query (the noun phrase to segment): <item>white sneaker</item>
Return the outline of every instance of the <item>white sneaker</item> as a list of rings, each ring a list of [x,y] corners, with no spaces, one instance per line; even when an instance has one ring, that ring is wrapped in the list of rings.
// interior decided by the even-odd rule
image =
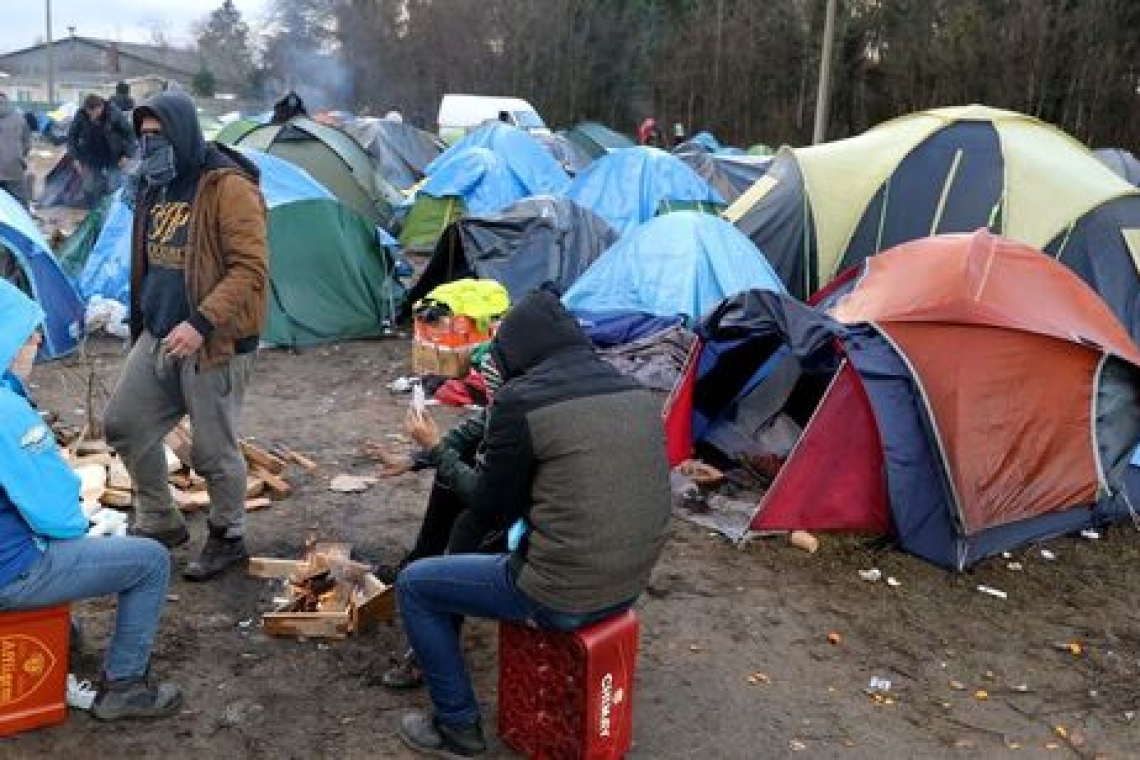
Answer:
[[[97,695],[97,691],[88,680],[79,681],[74,674],[69,673],[67,679],[67,689],[66,698],[67,704],[71,707],[84,710],[90,710]]]

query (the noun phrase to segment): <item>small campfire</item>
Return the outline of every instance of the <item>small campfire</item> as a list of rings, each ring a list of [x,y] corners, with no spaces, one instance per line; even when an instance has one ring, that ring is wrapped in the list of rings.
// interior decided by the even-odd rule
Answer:
[[[350,559],[351,545],[340,543],[320,543],[310,537],[301,560],[285,560],[269,558],[251,558],[248,570],[251,576],[281,580],[281,594],[274,598],[274,608],[262,616],[264,630],[271,635],[289,635],[340,638],[366,629],[376,622],[391,620],[394,614],[393,590],[374,576],[369,566]]]

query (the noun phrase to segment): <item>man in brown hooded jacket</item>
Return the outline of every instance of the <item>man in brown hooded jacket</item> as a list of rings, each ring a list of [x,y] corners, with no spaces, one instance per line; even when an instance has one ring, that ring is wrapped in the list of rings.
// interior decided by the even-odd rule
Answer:
[[[167,484],[164,437],[184,416],[188,415],[193,429],[192,466],[205,478],[211,503],[205,547],[183,572],[188,580],[205,581],[248,558],[244,542],[245,463],[238,446],[236,423],[264,320],[267,271],[266,212],[255,165],[239,153],[204,140],[193,101],[183,93],[167,92],[153,98],[132,112],[134,128],[143,142],[134,210],[131,277],[131,335],[135,341],[105,414],[106,437],[123,459],[133,479],[137,499],[133,533],[155,538],[173,549],[190,538]]]

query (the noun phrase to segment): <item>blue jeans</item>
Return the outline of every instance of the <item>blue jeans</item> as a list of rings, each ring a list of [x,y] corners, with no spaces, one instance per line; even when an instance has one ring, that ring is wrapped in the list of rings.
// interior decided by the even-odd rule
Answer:
[[[40,608],[91,597],[118,594],[115,630],[105,658],[104,675],[111,680],[143,676],[147,671],[153,643],[166,598],[170,569],[170,557],[165,547],[151,539],[136,537],[93,537],[68,540],[50,540],[40,560],[27,571],[0,589],[0,610],[22,610]]]
[[[443,724],[456,727],[468,726],[479,719],[479,708],[463,658],[460,624],[464,616],[520,622],[551,630],[572,631],[611,616],[629,607],[634,600],[600,611],[586,614],[562,613],[532,600],[516,587],[508,555],[460,554],[421,559],[406,567],[396,579],[396,593],[406,633],[422,670],[433,705],[436,719]]]

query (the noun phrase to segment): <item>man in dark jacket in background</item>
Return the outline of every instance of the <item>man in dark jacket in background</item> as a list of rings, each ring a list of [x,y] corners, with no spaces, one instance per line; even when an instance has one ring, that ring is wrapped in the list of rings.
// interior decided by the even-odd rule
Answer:
[[[660,404],[650,393],[597,357],[587,337],[553,294],[539,291],[524,298],[508,312],[492,344],[492,353],[505,382],[491,405],[470,511],[486,530],[503,529],[523,519],[530,528],[516,551],[494,555],[451,555],[421,560],[408,566],[397,579],[397,594],[406,632],[424,673],[434,713],[410,712],[401,719],[400,736],[411,749],[440,756],[475,756],[485,750],[478,706],[464,662],[456,617],[467,616],[529,622],[547,629],[574,630],[627,609],[645,589],[664,540],[671,505]]]
[[[109,101],[125,115],[130,113],[134,109],[136,104],[130,93],[130,85],[125,81],[119,81],[116,86],[114,95]]]
[[[204,581],[248,559],[244,542],[246,469],[235,427],[264,320],[267,273],[266,205],[258,187],[257,166],[234,150],[204,141],[193,100],[181,92],[164,92],[135,109],[132,120],[143,142],[133,223],[130,314],[133,345],[105,413],[106,438],[124,460],[135,485],[137,504],[132,532],[174,547],[188,541],[188,530],[168,487],[163,438],[187,414],[193,430],[192,465],[205,478],[210,500],[208,535],[204,548],[182,573],[188,580]]]
[[[121,183],[121,172],[137,151],[137,140],[126,118],[118,108],[97,95],[91,94],[84,99],[83,108],[76,112],[68,133],[67,144],[68,155],[76,162],[83,181],[83,190],[89,207],[94,207],[103,196],[115,192]]]

